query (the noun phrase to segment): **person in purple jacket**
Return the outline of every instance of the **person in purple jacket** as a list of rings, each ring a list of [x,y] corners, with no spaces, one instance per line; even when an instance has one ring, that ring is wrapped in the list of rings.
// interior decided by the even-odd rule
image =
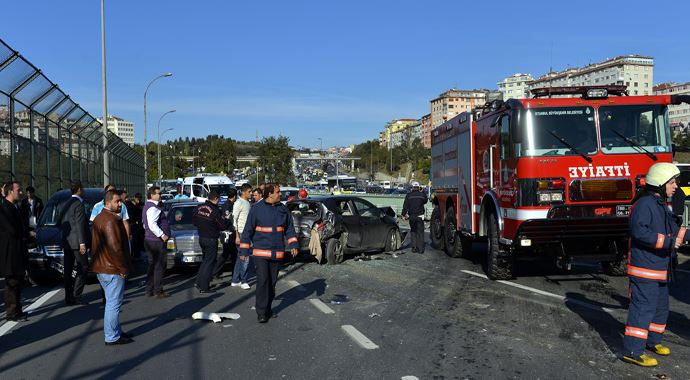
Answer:
[[[170,295],[162,289],[162,280],[166,267],[167,248],[166,245],[170,235],[170,230],[167,218],[165,218],[160,200],[161,196],[160,188],[157,186],[152,186],[147,193],[147,201],[144,206],[142,213],[142,220],[145,231],[144,241],[144,245],[148,258],[148,264],[146,290],[146,295],[150,297],[155,295],[158,298],[166,298]]]

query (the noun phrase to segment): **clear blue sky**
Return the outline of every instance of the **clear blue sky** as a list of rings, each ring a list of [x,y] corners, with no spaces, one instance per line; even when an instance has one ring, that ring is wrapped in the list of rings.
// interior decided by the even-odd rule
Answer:
[[[220,134],[242,140],[253,140],[257,129],[260,136],[286,134],[296,146],[317,147],[322,136],[325,146],[344,145],[375,138],[388,120],[399,118],[418,118],[429,112],[429,100],[448,88],[494,88],[499,80],[518,71],[538,76],[552,68],[559,70],[626,54],[652,55],[655,59],[655,82],[690,82],[690,5],[683,1],[501,1],[487,2],[390,0],[306,1],[148,0],[106,0],[109,112],[135,122],[137,143],[143,141],[143,91],[150,78],[170,70],[175,76],[157,81],[149,92],[149,141],[154,137],[158,117],[170,108],[178,111],[165,117],[161,128],[175,128],[167,137],[195,137]],[[101,115],[100,0],[38,1],[10,1],[3,3],[0,37],[25,56],[93,115]]]

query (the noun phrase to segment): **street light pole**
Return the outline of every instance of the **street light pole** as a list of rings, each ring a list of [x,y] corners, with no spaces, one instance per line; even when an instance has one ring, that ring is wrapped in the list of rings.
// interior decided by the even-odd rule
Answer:
[[[102,72],[103,118],[102,127],[103,142],[102,140],[103,148],[103,176],[104,186],[110,182],[110,170],[108,150],[108,122],[107,99],[106,63],[105,27],[105,9],[104,0],[101,0],[101,20],[102,58]]]
[[[160,188],[162,176],[161,165],[160,136],[161,138],[160,125],[161,121],[167,114],[172,113],[177,111],[173,109],[164,113],[159,119],[157,128],[158,138],[157,144],[158,152],[158,185]],[[168,129],[171,130],[172,128]]]
[[[160,149],[160,140],[165,134],[166,133],[172,130],[174,130],[174,128],[169,128],[160,133],[160,136],[158,142],[158,155],[159,175],[160,182],[158,187],[162,186],[162,176],[163,178],[162,171],[162,163]]]
[[[164,74],[163,74],[156,77],[149,82],[145,90],[144,97],[144,163],[145,185],[148,181],[148,162],[147,155],[148,157],[147,146],[147,93],[151,85],[157,80],[164,77],[169,77],[173,75],[173,74],[169,72]]]
[[[318,139],[320,142],[320,152],[319,150],[320,156],[320,169],[324,168],[323,167],[323,151],[322,144],[323,140],[320,136]]]

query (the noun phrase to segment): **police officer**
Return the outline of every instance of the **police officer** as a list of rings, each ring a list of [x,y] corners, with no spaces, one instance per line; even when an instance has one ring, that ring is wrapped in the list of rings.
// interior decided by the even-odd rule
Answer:
[[[193,223],[198,228],[200,245],[202,250],[202,262],[199,268],[196,283],[197,288],[201,294],[211,293],[210,287],[210,283],[215,265],[218,249],[218,242],[220,231],[227,230],[227,222],[222,217],[221,212],[218,206],[219,200],[219,194],[215,191],[211,191],[208,196],[207,201],[198,206],[193,217]]]
[[[428,200],[426,194],[420,190],[420,186],[418,182],[412,182],[412,191],[406,195],[403,205],[402,214],[403,218],[409,218],[412,252],[420,253],[420,254],[424,253],[425,242],[424,241],[424,223],[423,218],[425,211],[425,205]]]
[[[250,210],[240,240],[240,256],[253,255],[256,274],[256,302],[255,307],[259,323],[265,323],[273,316],[271,306],[274,297],[280,262],[285,258],[286,237],[291,256],[295,256],[298,251],[298,240],[294,228],[291,214],[285,205],[280,202],[280,188],[278,184],[270,183],[265,185],[263,193],[263,201],[255,203]]]
[[[670,264],[674,249],[678,248],[686,238],[685,229],[676,224],[673,214],[666,204],[667,199],[672,197],[677,188],[676,178],[679,174],[677,167],[670,163],[657,163],[650,168],[645,178],[645,187],[635,197],[630,218],[630,256],[628,260],[628,273],[630,281],[630,304],[624,339],[624,360],[641,366],[652,367],[658,364],[656,359],[643,353],[645,349],[663,356],[670,355],[670,349],[661,343],[669,311],[669,298],[668,288]]]

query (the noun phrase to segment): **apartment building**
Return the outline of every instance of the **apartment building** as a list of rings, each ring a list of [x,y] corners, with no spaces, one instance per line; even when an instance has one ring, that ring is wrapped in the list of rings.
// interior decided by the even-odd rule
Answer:
[[[688,133],[690,122],[690,105],[684,103],[680,105],[668,105],[669,113],[669,124],[674,132],[677,133],[682,131]],[[690,95],[690,82],[680,84],[673,82],[668,83],[664,83],[654,86],[653,91],[654,95]]]
[[[124,142],[130,146],[134,146],[134,123],[113,115],[109,115],[107,125],[109,130],[122,139]],[[97,120],[102,123],[102,118],[98,118]]]
[[[431,129],[435,128],[447,120],[462,112],[469,111],[475,107],[484,104],[486,99],[485,90],[461,90],[453,88],[442,93],[436,98],[430,101],[431,105]]]
[[[534,80],[530,74],[517,73],[503,79],[502,81],[497,83],[499,91],[501,92],[504,100],[513,98],[516,99],[525,98],[529,97],[529,83]]]

